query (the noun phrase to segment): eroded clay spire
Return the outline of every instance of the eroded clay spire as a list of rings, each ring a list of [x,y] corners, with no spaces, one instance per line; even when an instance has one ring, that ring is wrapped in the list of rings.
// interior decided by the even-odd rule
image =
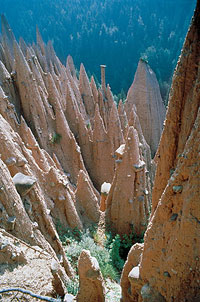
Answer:
[[[100,65],[101,69],[101,83],[102,89],[104,96],[105,98],[106,96],[106,86],[105,75],[105,71],[106,65]]]

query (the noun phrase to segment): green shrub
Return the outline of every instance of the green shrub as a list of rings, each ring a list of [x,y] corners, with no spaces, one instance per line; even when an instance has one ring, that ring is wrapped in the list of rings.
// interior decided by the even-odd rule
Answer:
[[[91,128],[91,123],[90,122],[86,124],[88,130],[89,129]]]
[[[51,137],[50,140],[51,143],[53,144],[60,143],[60,141],[62,137],[62,135],[58,133],[54,132]]]
[[[56,224],[56,229],[58,233],[60,239],[63,245],[69,244],[74,240],[80,241],[82,237],[82,232],[76,227],[73,229],[65,227],[61,224],[60,220],[57,219]]]
[[[130,234],[129,235],[125,234],[120,237],[118,233],[114,238],[111,231],[106,233],[106,237],[105,248],[110,249],[110,253],[112,261],[112,265],[120,272],[122,269],[127,258],[128,253],[133,244],[137,242],[141,243],[145,241],[143,239],[144,235],[144,231],[141,236],[136,235],[136,234],[133,227],[132,230]]]
[[[56,228],[61,241],[65,247],[66,255],[77,274],[78,274],[78,259],[83,249],[89,250],[92,256],[96,258],[99,264],[104,279],[109,278],[109,279],[119,281],[119,275],[122,270],[129,251],[134,242],[140,242],[143,240],[143,236],[140,237],[135,234],[133,228],[130,235],[123,235],[121,239],[120,234],[113,236],[111,231],[105,233],[105,237],[98,234],[96,225],[91,225],[91,227],[85,231],[81,231],[77,228],[72,229],[64,227],[59,220],[56,223]],[[77,291],[78,285],[77,277],[76,279],[71,281],[67,286],[72,294]]]
[[[113,240],[113,241],[110,247],[111,248],[110,253],[112,261],[113,266],[118,270],[120,271],[122,270],[124,265],[124,261],[121,257],[120,254],[121,240],[120,235],[117,234]]]
[[[119,281],[120,276],[116,269],[115,269],[111,263],[108,263],[104,264],[101,268],[100,266],[102,274],[104,278],[105,279],[109,278],[109,279],[117,281]]]
[[[77,266],[78,258],[80,254],[83,249],[89,250],[91,254],[91,256],[96,258],[99,264],[102,274],[104,278],[109,278],[115,280],[119,279],[118,278],[118,274],[116,270],[112,265],[112,260],[110,254],[110,250],[99,245],[95,243],[94,239],[92,238],[91,237],[89,230],[82,235],[82,239],[78,242],[76,240],[72,240],[71,244],[67,246],[66,247],[66,254],[73,267],[77,270]]]
[[[67,293],[71,294],[75,296],[77,295],[79,287],[79,280],[78,276],[75,276],[75,277],[69,280],[66,285]]]

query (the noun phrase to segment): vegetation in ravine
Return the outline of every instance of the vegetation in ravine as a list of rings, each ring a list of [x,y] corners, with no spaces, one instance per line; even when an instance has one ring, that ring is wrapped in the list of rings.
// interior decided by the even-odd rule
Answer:
[[[120,275],[122,270],[129,251],[134,242],[142,242],[143,239],[136,236],[133,229],[129,236],[125,234],[121,239],[120,235],[113,235],[110,231],[105,233],[103,237],[98,235],[97,226],[93,225],[85,231],[81,231],[77,228],[72,229],[63,227],[63,226],[58,220],[56,225],[60,240],[65,247],[66,255],[75,271],[77,275],[67,285],[67,289],[70,294],[76,295],[78,291],[78,272],[77,268],[78,264],[78,258],[80,254],[83,249],[89,250],[92,256],[96,258],[99,264],[103,278],[112,280],[119,283]]]

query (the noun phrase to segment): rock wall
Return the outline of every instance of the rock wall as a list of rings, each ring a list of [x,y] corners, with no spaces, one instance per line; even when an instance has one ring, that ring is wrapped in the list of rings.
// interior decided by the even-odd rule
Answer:
[[[77,297],[77,301],[80,302],[94,301],[95,302],[104,302],[105,300],[105,287],[103,279],[98,262],[95,257],[91,257],[90,252],[87,250],[83,250],[79,258],[78,266],[78,270],[80,281],[80,288]]]
[[[197,7],[189,30],[174,74],[169,103],[164,129],[156,156],[157,167],[153,192],[153,204],[151,218],[144,239],[144,249],[141,260],[139,264],[139,270],[140,288],[138,301],[200,301],[200,296],[199,286],[200,278],[200,263],[199,259],[200,251],[200,214],[199,197],[200,177],[199,172],[200,165],[199,156],[200,148],[199,144],[200,136],[200,20],[200,1],[197,1]],[[136,288],[138,283],[135,283]]]
[[[134,80],[128,92],[127,96],[127,100],[125,104],[126,112],[129,117],[133,104],[135,104],[143,133],[146,140],[151,149],[152,157],[156,153],[162,131],[163,127],[163,123],[165,118],[165,109],[164,104],[162,100],[158,83],[155,74],[150,67],[145,61],[141,59],[138,64],[137,70],[135,74]]]
[[[128,256],[123,269],[121,276],[120,284],[122,288],[122,295],[121,302],[137,302],[140,294],[141,282],[139,278],[139,268],[138,264],[140,263],[141,257],[143,250],[143,244],[141,244],[137,243],[133,245],[128,254]]]
[[[138,235],[141,235],[145,231],[147,224],[150,211],[150,199],[148,189],[147,191],[148,185],[146,182],[146,174],[147,168],[139,148],[139,140],[137,130],[131,125],[129,129],[125,144],[122,149],[124,149],[119,153],[116,151],[117,160],[116,158],[117,166],[111,188],[107,198],[107,221],[111,223],[112,228],[120,235],[127,234],[127,235],[133,231]]]

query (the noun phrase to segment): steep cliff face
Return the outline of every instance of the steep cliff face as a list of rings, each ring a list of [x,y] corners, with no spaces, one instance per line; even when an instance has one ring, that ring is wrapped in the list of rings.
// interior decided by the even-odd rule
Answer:
[[[90,252],[87,250],[83,250],[79,258],[78,269],[80,281],[80,288],[77,297],[77,301],[80,302],[94,301],[95,302],[104,302],[105,300],[105,287],[103,279],[98,262],[95,257],[91,257]]]
[[[153,157],[157,149],[160,138],[162,132],[163,124],[165,116],[165,108],[161,97],[160,92],[159,86],[155,74],[150,67],[144,60],[140,60],[138,64],[137,70],[135,75],[134,80],[128,92],[127,96],[127,100],[125,104],[126,112],[129,117],[133,104],[135,104],[143,133],[146,140],[151,149]]]
[[[125,145],[122,145],[116,152],[117,159],[116,160],[117,166],[111,188],[107,200],[107,218],[116,232],[121,235],[126,234],[128,235],[131,231],[133,229],[136,234],[141,235],[146,227],[150,209],[150,200],[148,197],[146,178],[146,171],[147,171],[145,162],[143,161],[143,157],[139,149],[139,140],[137,130],[132,126],[130,126]]]
[[[141,288],[139,302],[143,297],[143,301],[200,301],[199,285],[200,279],[200,263],[199,259],[200,251],[200,217],[199,194],[200,178],[199,171],[200,165],[199,156],[200,148],[199,144],[200,136],[200,1],[197,1],[197,6],[191,26],[188,32],[182,52],[174,74],[168,109],[163,133],[161,139],[159,148],[156,155],[157,167],[153,192],[153,205],[151,217],[145,237],[144,244],[144,249],[140,266],[140,274]]]
[[[0,114],[0,123],[1,143],[0,147],[1,159],[1,204],[1,226],[8,231],[11,231],[13,235],[33,245],[38,245],[42,248],[53,254],[62,255],[63,259],[63,263],[67,273],[71,274],[71,269],[66,257],[62,246],[57,234],[52,218],[60,218],[63,223],[71,224],[78,227],[83,227],[76,210],[73,200],[73,190],[67,192],[66,187],[68,182],[67,177],[63,175],[60,171],[56,169],[56,165],[49,155],[41,150],[35,143],[35,154],[33,155],[32,151],[25,146],[25,144],[16,132],[14,132],[10,126]],[[40,161],[43,162],[43,169],[37,165],[34,155],[38,156],[38,152],[40,155]],[[67,211],[62,210],[70,208],[71,218],[67,217]],[[12,229],[8,222],[13,219]],[[57,190],[59,186],[61,190]],[[60,197],[63,196],[62,201]],[[57,171],[57,173],[51,171]]]
[[[121,277],[120,284],[122,288],[122,296],[121,301],[124,302],[134,302],[138,301],[140,286],[141,288],[141,280],[139,280],[139,268],[138,264],[140,263],[143,250],[143,244],[141,244],[137,243],[133,245],[128,254],[128,256],[123,269]]]

